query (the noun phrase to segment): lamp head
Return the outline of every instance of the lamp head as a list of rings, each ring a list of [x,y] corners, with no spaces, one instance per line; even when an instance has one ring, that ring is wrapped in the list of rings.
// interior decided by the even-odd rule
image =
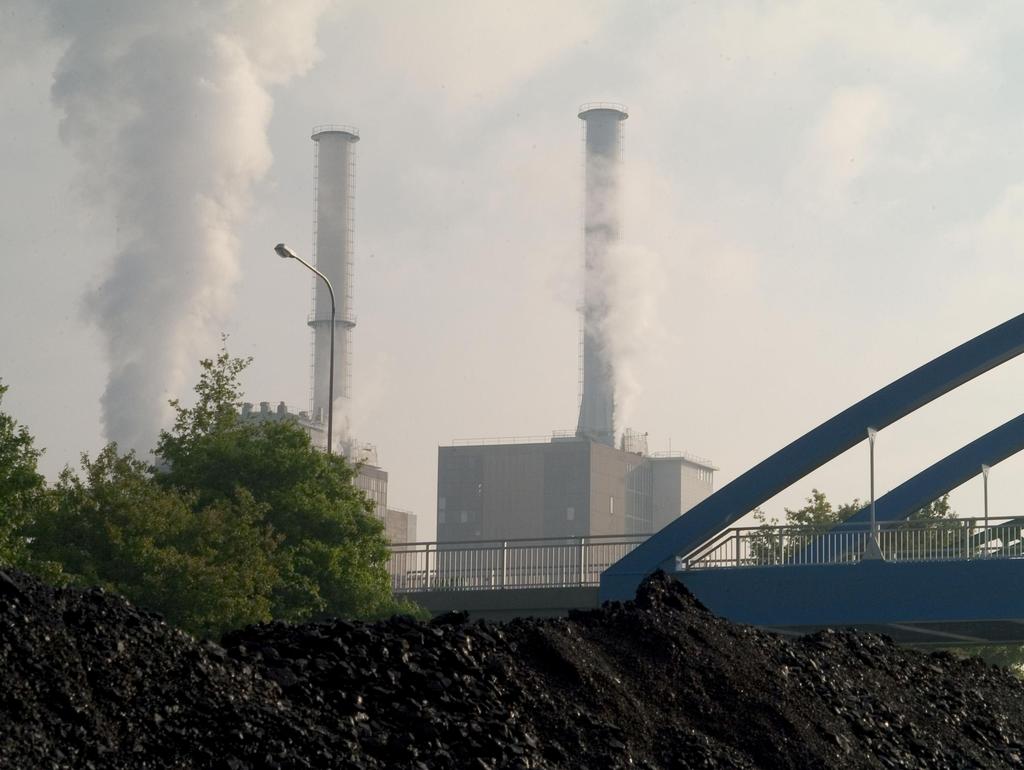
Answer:
[[[279,243],[273,248],[280,258],[297,258],[297,255],[283,243]]]

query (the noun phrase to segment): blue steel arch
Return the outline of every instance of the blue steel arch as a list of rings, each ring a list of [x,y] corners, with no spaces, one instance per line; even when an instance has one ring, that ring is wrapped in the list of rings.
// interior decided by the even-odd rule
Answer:
[[[827,462],[865,439],[868,426],[880,430],[957,387],[1024,352],[1024,314],[1021,314],[939,356],[856,403],[805,434],[741,475],[664,528],[602,573],[600,593],[602,600],[632,598],[644,577],[674,559],[676,555],[693,549],[755,508]]]
[[[967,444],[896,487],[876,500],[876,520],[880,522],[905,521],[917,510],[981,473],[981,465],[993,466],[1024,450],[1024,413]],[[870,519],[870,506],[865,506],[832,529],[837,530],[849,525],[869,523]],[[805,548],[795,561],[812,564],[822,541],[816,541]]]

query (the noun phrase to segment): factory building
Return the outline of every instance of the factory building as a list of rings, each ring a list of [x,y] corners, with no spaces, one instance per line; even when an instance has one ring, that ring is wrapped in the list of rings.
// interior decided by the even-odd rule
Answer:
[[[581,313],[580,400],[576,432],[553,434],[549,441],[467,443],[438,447],[437,537],[438,542],[580,537],[654,533],[712,493],[715,467],[710,461],[680,453],[648,453],[646,435],[626,429],[616,447],[613,346],[610,342],[613,293],[606,284],[618,254],[623,127],[629,112],[621,105],[605,102],[584,104],[578,111],[585,137],[584,279]]]
[[[471,540],[505,540],[523,538],[554,538],[653,533],[712,493],[714,467],[710,462],[680,453],[645,456],[584,438],[555,436],[548,442],[440,446],[438,468],[437,537],[440,542]]]
[[[710,461],[681,452],[655,452],[646,459],[651,468],[652,486],[652,532],[658,531],[706,498],[714,491],[714,472],[718,470]]]
[[[273,410],[268,401],[259,402],[259,409],[254,409],[254,404],[247,402],[242,404],[240,418],[244,421],[288,421],[297,424],[309,435],[312,445],[319,448],[325,447],[326,442],[325,433],[326,429],[325,424],[311,418],[308,412],[304,411],[296,413],[289,410],[285,402],[281,401]]]
[[[417,518],[413,512],[403,509],[389,508],[386,513],[385,520],[385,533],[389,542],[395,544],[416,542],[417,532],[416,526]]]

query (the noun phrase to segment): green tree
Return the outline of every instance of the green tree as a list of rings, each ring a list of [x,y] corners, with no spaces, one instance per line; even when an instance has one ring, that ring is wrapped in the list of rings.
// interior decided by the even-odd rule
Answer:
[[[264,523],[281,538],[276,561],[279,577],[272,594],[273,617],[295,620],[328,616],[371,617],[412,610],[414,606],[393,600],[386,568],[387,547],[381,522],[372,515],[372,504],[353,483],[356,470],[341,457],[316,450],[301,427],[289,421],[245,421],[236,411],[242,394],[237,378],[251,361],[233,357],[223,348],[216,358],[202,360],[195,405],[187,408],[174,400],[176,415],[173,430],[162,432],[156,449],[163,466],[157,478],[164,487],[189,491],[200,505],[227,505],[244,492],[260,504]]]
[[[785,508],[785,522],[781,528],[777,519],[769,520],[764,511],[758,509],[752,514],[760,524],[758,531],[751,537],[750,558],[756,563],[770,563],[783,561],[810,543],[812,539],[845,521],[865,507],[865,503],[856,498],[849,502],[833,506],[824,493],[814,488],[803,507],[796,509]],[[932,531],[916,545],[920,548],[925,543],[934,542],[934,547],[939,547],[951,539],[943,533],[948,529],[959,529],[960,521],[950,506],[948,493],[911,514],[903,527],[910,528],[940,522],[947,522],[938,530]],[[954,542],[961,543],[962,537]]]
[[[36,558],[62,563],[66,581],[82,586],[97,586],[122,595],[139,605],[162,613],[170,623],[197,635],[213,637],[229,629],[271,619],[270,593],[278,578],[274,556],[279,542],[263,522],[263,508],[243,489],[230,499],[200,505],[194,496],[157,485],[148,466],[132,453],[121,455],[111,443],[93,459],[82,455],[82,476],[66,467],[52,491],[53,509],[34,524],[30,548]]]
[[[27,429],[7,413],[0,411],[0,566],[12,566],[53,579],[59,572],[59,565],[33,559],[28,549],[28,529],[45,508],[48,502],[45,478],[38,471],[38,461],[43,451],[34,447],[34,438]],[[0,382],[0,403],[9,388]]]
[[[763,510],[757,508],[753,517],[761,524],[751,540],[751,558],[756,563],[780,563],[808,545],[812,540],[853,515],[863,506],[858,499],[834,507],[823,492],[813,488],[803,507],[796,509],[785,508],[785,523],[781,527],[777,519],[769,520]]]
[[[37,463],[41,452],[34,447],[34,440],[25,426],[19,425],[13,417],[0,410],[0,565],[17,565],[24,561],[25,543],[23,532],[29,512],[45,487],[45,480],[37,471]],[[0,383],[0,404],[8,388]]]
[[[855,514],[864,505],[857,499],[835,507],[828,501],[824,493],[815,488],[806,500],[806,505],[798,509],[785,509],[787,525],[801,528],[806,530],[807,534],[819,534],[824,532]]]
[[[908,521],[914,522],[919,521],[954,521],[958,519],[956,513],[951,507],[949,501],[949,495],[948,493],[924,506],[913,513],[909,516]]]

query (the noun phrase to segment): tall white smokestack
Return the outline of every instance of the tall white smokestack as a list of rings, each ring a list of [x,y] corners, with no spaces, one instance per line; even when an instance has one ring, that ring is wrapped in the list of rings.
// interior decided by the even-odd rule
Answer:
[[[615,406],[613,365],[608,324],[610,307],[607,281],[610,272],[608,263],[619,235],[619,181],[622,140],[622,122],[629,117],[624,106],[615,104],[593,103],[581,106],[578,117],[584,121],[586,134],[585,175],[585,266],[583,320],[582,392],[577,435],[612,446],[615,442],[614,410]]]
[[[356,325],[351,310],[355,174],[355,144],[360,138],[355,128],[331,125],[318,127],[313,130],[315,169],[315,210],[314,257],[317,268],[326,275],[334,287],[336,303],[334,370],[334,409],[335,443],[346,445],[349,439],[349,422],[351,329]],[[325,422],[331,405],[329,392],[331,304],[328,290],[318,278],[315,283],[314,310],[309,322],[314,334],[312,405],[312,416]]]

